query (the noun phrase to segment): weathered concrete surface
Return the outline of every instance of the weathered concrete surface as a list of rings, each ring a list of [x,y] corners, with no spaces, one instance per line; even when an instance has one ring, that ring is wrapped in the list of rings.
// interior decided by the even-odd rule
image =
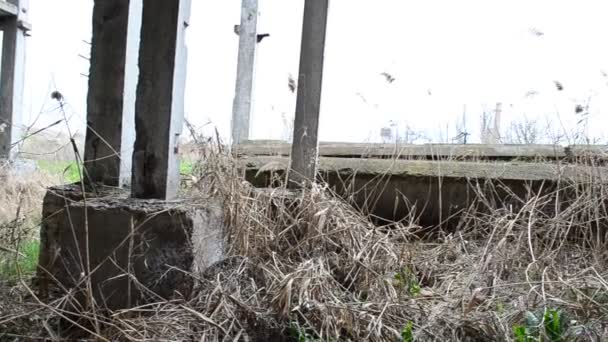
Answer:
[[[133,112],[125,108],[124,97],[135,91],[124,87],[128,67],[126,63],[129,20],[131,14],[136,18],[138,14],[130,12],[130,0],[96,0],[94,3],[92,29],[91,54],[89,77],[89,87],[87,101],[87,126],[84,155],[85,165],[88,176],[85,180],[112,186],[126,185],[120,180],[121,168],[130,168],[130,161],[126,164],[122,164],[124,159],[131,159],[131,154],[123,156],[123,132],[130,128],[128,123],[134,121]],[[135,131],[131,131],[129,135],[133,136]],[[126,141],[124,145],[128,146],[130,142]]]
[[[565,148],[566,154],[571,160],[581,159],[584,161],[590,158],[598,160],[604,160],[608,159],[608,145],[570,145]]]
[[[520,158],[525,159],[560,159],[566,157],[566,153],[564,147],[557,145],[496,145],[474,144],[459,145],[455,144],[424,144],[420,145],[344,143],[319,142],[319,155],[327,157],[376,158],[449,159],[494,159],[503,160]],[[291,151],[291,144],[283,142],[261,140],[263,141],[247,141],[238,146],[239,154],[245,156],[288,156]]]
[[[0,16],[14,16],[18,15],[19,11],[19,10],[18,6],[5,0],[0,0]]]
[[[23,131],[22,126],[23,96],[25,72],[25,60],[26,38],[31,27],[27,21],[28,12],[27,1],[23,0],[13,0],[4,6],[3,16],[0,16],[0,29],[3,33],[2,45],[0,79],[0,157],[8,158],[13,157],[11,150],[21,137]],[[16,7],[17,11],[13,14]]]
[[[216,200],[207,200],[194,204],[184,200],[169,201],[130,199],[127,192],[111,189],[100,194],[98,198],[90,197],[85,202],[77,186],[50,188],[43,203],[44,223],[41,228],[41,249],[38,274],[40,290],[43,296],[57,285],[66,289],[77,289],[77,299],[81,305],[85,304],[85,275],[89,274],[97,305],[115,310],[130,307],[163,298],[170,299],[178,293],[188,296],[191,284],[189,278],[183,273],[200,271],[220,260],[223,254],[223,209]]]
[[[294,122],[290,169],[288,177],[288,187],[296,188],[308,185],[314,180],[317,169],[318,149],[318,134],[322,87],[326,35],[329,4],[329,0],[305,0],[300,56],[296,108]]]
[[[239,36],[239,43],[236,84],[235,89],[235,96],[233,102],[233,109],[231,125],[232,137],[232,144],[239,144],[240,142],[249,138],[250,122],[253,100],[252,102],[254,86],[257,39],[258,5],[258,0],[242,0],[241,7],[241,18],[238,32]]]
[[[189,24],[190,0],[169,0],[165,1],[145,0],[143,4],[143,13],[139,59],[139,79],[137,89],[135,120],[136,137],[133,155],[132,197],[139,198],[171,199],[176,196],[179,186],[179,140],[182,130],[184,115],[184,93],[185,89],[187,52],[185,41],[186,30]]]
[[[89,86],[87,102],[87,126],[84,155],[85,166],[91,181],[112,186],[128,186],[131,181],[131,169],[133,145],[135,138],[134,118],[136,85],[138,72],[137,65],[142,9],[142,0],[96,0],[94,6],[92,27],[91,56],[89,75]]]
[[[529,191],[547,193],[553,190],[559,182],[599,180],[608,182],[608,168],[593,168],[577,165],[560,165],[547,163],[485,162],[456,162],[440,161],[327,158],[320,158],[319,176],[340,194],[349,200],[364,212],[373,214],[379,218],[390,221],[403,219],[414,213],[424,227],[446,222],[452,224],[457,222],[460,213],[471,204],[477,196],[477,192],[483,192],[491,201],[511,207],[515,210],[523,205],[517,198],[524,198]],[[283,177],[290,159],[279,157],[253,157],[240,159],[241,166],[246,169],[246,179],[258,187],[269,186],[275,177]]]
[[[458,178],[470,178],[533,181],[584,178],[591,175],[597,175],[608,179],[608,168],[594,168],[569,164],[513,162],[471,162],[449,161],[405,160],[374,159],[342,158],[324,157],[320,159],[320,172],[331,172],[367,174],[375,176],[389,175],[396,176],[422,176]],[[249,170],[274,171],[285,170],[290,159],[283,157],[272,157],[263,156],[243,158],[238,162]]]

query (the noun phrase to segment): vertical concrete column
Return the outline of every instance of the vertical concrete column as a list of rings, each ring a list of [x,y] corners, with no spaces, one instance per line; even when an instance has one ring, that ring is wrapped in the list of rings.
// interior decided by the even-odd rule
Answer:
[[[132,197],[139,198],[171,199],[176,196],[179,186],[179,172],[178,145],[184,118],[184,94],[186,75],[187,52],[185,42],[185,35],[189,20],[191,0],[144,0],[139,59],[139,80],[137,88],[135,119],[136,137],[133,156]]]
[[[329,0],[306,0],[305,4],[301,47],[297,97],[291,158],[291,167],[289,173],[288,186],[293,189],[314,181],[317,168],[318,144],[318,131],[321,97],[325,42]]]
[[[25,71],[25,39],[30,28],[27,20],[28,2],[24,0],[13,0],[8,2],[14,10],[13,14],[1,12],[0,23],[0,30],[2,30],[2,54],[0,74],[0,158],[10,158],[12,145],[21,138],[22,131],[23,98]]]
[[[84,161],[88,176],[85,180],[112,186],[128,186],[131,179],[132,150],[135,136],[134,123],[135,98],[137,79],[137,59],[139,43],[139,31],[141,26],[142,0],[95,0],[94,4],[92,30],[92,41],[87,104],[87,126]]]
[[[257,36],[258,0],[242,0],[241,19],[238,31],[239,37],[239,44],[236,87],[233,105],[232,126],[232,145],[236,145],[249,138],[250,120],[252,109],[252,98],[254,83]]]

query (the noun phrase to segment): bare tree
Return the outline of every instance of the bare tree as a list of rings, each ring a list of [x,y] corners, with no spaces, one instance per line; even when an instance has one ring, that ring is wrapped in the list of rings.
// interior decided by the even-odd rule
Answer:
[[[505,133],[502,140],[503,143],[512,144],[538,144],[543,134],[539,122],[535,119],[531,119],[525,118],[521,121],[515,122],[511,122],[509,129]]]

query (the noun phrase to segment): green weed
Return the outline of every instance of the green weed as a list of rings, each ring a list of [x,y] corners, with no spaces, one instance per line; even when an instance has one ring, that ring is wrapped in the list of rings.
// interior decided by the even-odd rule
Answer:
[[[550,342],[558,342],[565,341],[565,338],[567,331],[566,321],[561,311],[554,309],[547,309],[544,314],[541,322],[538,316],[531,312],[526,312],[525,319],[525,325],[515,325],[513,328],[514,337],[516,342],[541,342],[545,341]]]
[[[550,342],[558,342],[563,341],[566,333],[566,327],[562,312],[558,310],[548,309],[544,315],[543,322],[545,333]]]
[[[58,161],[40,160],[38,163],[38,167],[42,172],[52,176],[60,177],[65,183],[74,183],[80,181],[81,179],[80,173],[76,162],[62,161]],[[189,175],[193,174],[194,168],[194,163],[187,161],[182,161],[180,164],[180,174],[185,175]]]
[[[22,245],[17,254],[7,252],[0,256],[0,278],[5,279],[13,279],[18,276],[21,275],[25,276],[34,274],[37,268],[39,251],[40,247],[39,241],[34,240],[26,242]]]
[[[80,175],[79,168],[76,162],[58,161],[38,160],[38,168],[43,172],[49,175],[54,176],[58,176],[67,183],[74,183],[80,181]]]
[[[413,332],[413,323],[410,321],[408,321],[407,325],[401,330],[401,334],[402,342],[412,342],[414,341]]]
[[[421,290],[421,286],[416,276],[409,267],[406,266],[400,271],[395,274],[394,278],[397,282],[398,286],[403,289],[407,289],[408,293],[412,296],[416,296],[420,294]]]
[[[513,328],[514,335],[515,339],[516,342],[530,342],[537,341],[530,333],[527,327],[519,325],[515,325]]]
[[[307,331],[307,329],[301,326],[297,323],[292,322],[289,327],[287,331],[289,337],[290,337],[296,341],[301,342],[314,342],[321,341],[314,336],[314,335]]]
[[[189,161],[181,161],[180,164],[180,174],[183,175],[192,175],[193,173],[195,164],[193,162]]]

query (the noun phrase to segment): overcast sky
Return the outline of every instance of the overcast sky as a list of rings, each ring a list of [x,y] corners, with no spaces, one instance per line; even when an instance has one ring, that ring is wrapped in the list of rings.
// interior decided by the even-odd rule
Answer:
[[[481,112],[494,109],[497,102],[503,103],[502,127],[524,119],[551,120],[554,130],[573,131],[581,116],[574,111],[576,104],[589,105],[589,136],[603,137],[608,109],[608,79],[601,71],[608,72],[608,22],[605,18],[608,9],[605,1],[516,0],[506,1],[476,0],[434,0],[420,1],[398,0],[331,0],[330,5],[320,132],[321,141],[379,141],[380,128],[396,121],[402,132],[407,125],[434,141],[448,140],[457,134],[456,126],[466,109],[466,130],[472,134],[472,142],[479,139]],[[39,117],[36,126],[42,126],[57,119],[56,105],[47,99],[54,86],[63,93],[70,105],[71,128],[84,131],[87,83],[88,62],[78,54],[88,55],[90,47],[82,40],[90,40],[92,0],[30,0],[30,19],[34,28],[28,43],[26,98],[27,121]],[[189,58],[185,116],[199,126],[209,121],[226,137],[229,133],[236,68],[238,38],[232,31],[240,16],[240,0],[211,1],[193,0],[192,17],[188,34]],[[280,139],[286,137],[285,122],[292,121],[296,98],[287,87],[288,75],[297,75],[303,0],[261,0],[259,31],[272,34],[259,45],[255,99],[251,136],[256,139]],[[382,72],[390,73],[396,80],[388,84]],[[560,81],[564,91],[558,91],[553,81]]]

